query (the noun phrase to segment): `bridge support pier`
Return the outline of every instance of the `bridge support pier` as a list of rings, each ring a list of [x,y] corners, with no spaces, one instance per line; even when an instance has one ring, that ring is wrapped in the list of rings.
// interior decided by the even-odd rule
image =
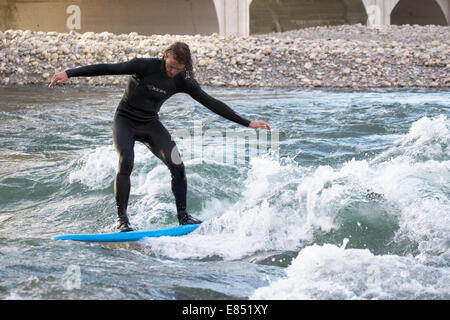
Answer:
[[[362,0],[366,10],[368,16],[367,25],[370,27],[386,26],[391,24],[390,15],[392,11],[399,1],[400,0]]]
[[[219,33],[223,35],[240,36],[248,36],[250,32],[250,5],[253,0],[214,0],[219,26]]]

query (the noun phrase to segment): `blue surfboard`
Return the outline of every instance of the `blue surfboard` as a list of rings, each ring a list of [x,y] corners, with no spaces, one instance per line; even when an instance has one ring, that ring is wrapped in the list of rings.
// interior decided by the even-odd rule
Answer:
[[[200,224],[196,224],[194,225],[182,225],[163,229],[151,230],[136,231],[126,232],[106,233],[100,234],[75,234],[61,235],[52,237],[53,240],[72,240],[76,241],[97,242],[119,242],[138,241],[144,238],[149,237],[176,236],[182,236],[187,234],[195,230]]]

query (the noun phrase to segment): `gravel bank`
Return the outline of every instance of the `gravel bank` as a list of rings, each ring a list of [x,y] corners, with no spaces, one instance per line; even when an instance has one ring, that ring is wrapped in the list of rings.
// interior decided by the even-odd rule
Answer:
[[[53,72],[90,64],[123,62],[136,57],[160,57],[163,49],[175,41],[188,42],[195,57],[195,69],[198,81],[203,85],[211,86],[248,87],[342,87],[363,88],[392,87],[423,87],[450,88],[450,48],[449,27],[435,26],[391,26],[374,29],[361,25],[342,25],[317,27],[279,33],[241,37],[220,36],[216,34],[209,36],[193,36],[163,35],[145,36],[135,33],[116,35],[108,32],[98,33],[89,32],[82,34],[76,32],[64,33],[14,30],[0,31],[0,86],[42,85],[48,84]],[[88,78],[71,78],[65,85],[125,86],[128,76],[101,76]]]

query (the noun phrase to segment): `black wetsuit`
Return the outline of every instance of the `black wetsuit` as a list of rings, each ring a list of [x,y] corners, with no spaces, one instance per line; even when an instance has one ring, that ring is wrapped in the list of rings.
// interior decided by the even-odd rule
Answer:
[[[248,127],[251,121],[241,117],[225,104],[204,92],[195,80],[190,77],[188,72],[182,71],[173,78],[166,76],[164,61],[156,58],[136,58],[127,62],[112,64],[97,64],[66,70],[68,77],[111,75],[127,74],[132,75],[129,80],[124,94],[116,111],[113,128],[113,139],[116,150],[119,156],[119,166],[114,185],[114,190],[118,215],[126,214],[130,188],[130,176],[133,168],[134,158],[134,144],[136,140],[143,143],[160,159],[164,162],[171,172],[172,180],[172,191],[175,197],[178,214],[186,212],[186,199],[187,183],[185,169],[175,144],[170,134],[159,120],[158,113],[163,103],[174,94],[181,92],[186,93],[212,111],[227,119]]]

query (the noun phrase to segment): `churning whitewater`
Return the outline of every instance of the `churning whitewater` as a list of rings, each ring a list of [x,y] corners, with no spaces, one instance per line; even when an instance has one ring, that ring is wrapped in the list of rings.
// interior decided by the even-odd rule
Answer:
[[[162,107],[161,120],[171,132],[199,132],[194,123],[202,123],[203,151],[200,156],[192,151],[194,134],[176,140],[186,168],[188,183],[188,211],[205,221],[194,233],[181,237],[149,238],[134,244],[107,244],[60,242],[48,240],[56,234],[112,232],[115,227],[113,181],[117,167],[117,157],[111,139],[112,116],[121,94],[113,89],[62,89],[57,93],[1,88],[4,98],[0,104],[0,151],[1,155],[0,200],[3,209],[0,215],[0,253],[1,298],[192,299],[450,299],[449,239],[450,229],[450,93],[444,90],[372,90],[362,91],[251,89],[209,89],[213,95],[223,100],[244,116],[262,118],[277,131],[277,149],[265,144],[257,155],[240,149],[250,145],[238,141],[248,130],[223,121],[187,96],[174,96]],[[151,229],[178,225],[168,169],[145,146],[136,143],[129,209],[130,220],[135,229]],[[226,149],[247,157],[242,161],[229,161],[219,153]],[[237,132],[237,139],[226,140],[225,132]]]

